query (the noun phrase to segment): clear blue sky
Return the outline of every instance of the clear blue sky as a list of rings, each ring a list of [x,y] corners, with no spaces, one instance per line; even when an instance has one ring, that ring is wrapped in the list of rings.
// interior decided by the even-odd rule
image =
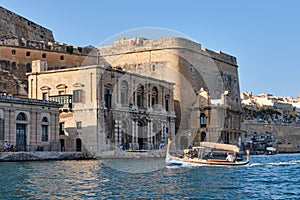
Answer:
[[[111,0],[106,2],[95,0],[78,1],[70,0],[53,0],[49,1],[33,0],[1,0],[0,5],[16,13],[52,30],[57,41],[80,46],[90,45],[97,46],[112,36],[131,29],[146,27],[160,27],[174,30],[187,35],[206,48],[217,51],[219,50],[237,57],[239,67],[240,91],[252,91],[255,95],[261,93],[271,93],[278,96],[289,96],[296,97],[300,92],[299,76],[300,72],[300,1],[294,0],[253,0],[249,1],[233,0],[216,1],[212,0],[202,1],[165,1],[161,0],[143,1],[119,1]]]

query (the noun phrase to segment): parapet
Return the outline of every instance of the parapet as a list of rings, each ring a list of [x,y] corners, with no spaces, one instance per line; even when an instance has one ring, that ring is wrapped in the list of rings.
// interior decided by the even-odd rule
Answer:
[[[179,38],[175,37],[173,38],[165,38],[155,39],[151,40],[146,38],[133,38],[129,39],[121,38],[118,40],[116,40],[112,46],[103,46],[98,47],[100,56],[108,56],[121,54],[138,52],[145,51],[169,49],[176,49],[180,50],[181,49],[190,51],[202,54],[208,55],[212,58],[235,65],[237,65],[236,59],[235,57],[220,51],[212,51],[202,47],[201,44],[195,42],[184,38]]]

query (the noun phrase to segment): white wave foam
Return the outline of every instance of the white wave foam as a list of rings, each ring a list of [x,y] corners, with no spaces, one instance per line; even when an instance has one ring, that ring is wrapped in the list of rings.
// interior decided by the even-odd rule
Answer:
[[[275,166],[290,165],[295,165],[300,164],[300,160],[291,160],[293,161],[283,162],[278,162],[262,163],[254,163],[250,164],[250,167],[255,166]]]

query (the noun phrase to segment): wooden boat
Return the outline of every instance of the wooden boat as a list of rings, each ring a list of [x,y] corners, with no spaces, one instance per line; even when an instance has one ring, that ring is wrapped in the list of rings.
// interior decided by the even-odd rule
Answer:
[[[192,151],[196,153],[194,156],[189,156],[185,154],[181,157],[177,156],[172,156],[170,153],[170,149],[171,141],[169,138],[168,143],[166,155],[166,162],[167,166],[244,166],[249,164],[250,158],[250,151],[248,150],[246,151],[247,155],[246,157],[246,161],[227,161],[223,159],[212,159],[207,156],[207,149],[223,150],[230,151],[238,153],[239,152],[239,148],[237,146],[233,145],[216,143],[208,142],[200,142],[200,146],[194,147],[193,146]]]

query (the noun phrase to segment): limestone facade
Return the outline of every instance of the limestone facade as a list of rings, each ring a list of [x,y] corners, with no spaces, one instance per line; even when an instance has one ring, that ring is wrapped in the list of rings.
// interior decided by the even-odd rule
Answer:
[[[58,103],[54,102],[13,97],[5,95],[0,95],[0,149],[3,149],[4,140],[18,149],[18,151],[35,151],[39,150],[50,151],[58,151],[58,142],[59,114],[59,109],[60,105]]]
[[[122,37],[111,46],[99,47],[99,64],[103,66],[109,66],[113,68],[120,69],[176,83],[174,93],[174,97],[176,117],[176,142],[178,148],[186,148],[189,143],[198,142],[199,134],[204,133],[207,137],[202,137],[203,140],[207,141],[231,143],[237,144],[241,135],[240,127],[241,113],[241,108],[240,93],[238,77],[238,68],[236,58],[222,52],[216,52],[209,50],[194,42],[183,38],[164,38],[151,40],[143,38],[123,39]],[[198,104],[197,101],[199,92],[201,88],[209,94],[209,100],[206,105]],[[205,130],[200,126],[201,117],[204,113],[207,122]]]
[[[33,67],[32,73],[28,73],[29,91],[29,98],[43,99],[47,99],[60,102],[64,105],[61,109],[60,118],[60,133],[59,138],[61,150],[72,151],[82,144],[82,150],[95,153],[100,151],[125,149],[140,150],[158,149],[161,145],[165,143],[167,137],[175,138],[175,117],[173,97],[174,83],[169,82],[116,69],[102,67],[97,65],[78,68],[74,68],[55,70],[45,70],[46,63],[37,60],[36,64],[40,67]]]

